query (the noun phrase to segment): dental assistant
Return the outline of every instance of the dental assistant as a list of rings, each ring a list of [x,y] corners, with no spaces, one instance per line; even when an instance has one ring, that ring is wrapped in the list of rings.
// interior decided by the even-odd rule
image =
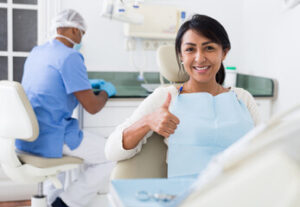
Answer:
[[[82,132],[79,127],[78,120],[71,117],[74,109],[80,103],[87,112],[94,114],[98,112],[103,108],[109,97],[116,93],[115,87],[109,82],[102,81],[101,86],[101,91],[98,95],[94,95],[88,78],[83,56],[76,50],[73,47],[81,43],[82,38],[86,31],[86,25],[84,19],[78,12],[69,9],[61,12],[57,15],[53,22],[54,27],[57,33],[54,38],[42,45],[34,47],[27,59],[24,66],[24,72],[22,80],[22,84],[37,117],[40,131],[37,140],[33,142],[20,141],[16,141],[16,147],[20,150],[48,158],[59,158],[65,155],[80,157],[84,160],[84,170],[78,177],[65,191],[56,189],[50,185],[45,189],[48,199],[49,205],[56,207],[66,206],[79,207],[86,206],[108,181],[108,177],[113,164],[105,159],[104,152],[105,139],[87,132]],[[65,174],[61,174],[59,178],[63,182]]]
[[[142,145],[146,143],[148,138],[155,132],[165,138],[165,142],[168,146],[168,178],[185,177],[196,177],[207,165],[211,158],[224,150],[244,135],[260,122],[260,116],[254,99],[248,91],[237,87],[226,88],[222,86],[225,78],[225,72],[223,63],[231,47],[227,33],[222,25],[214,19],[205,15],[196,14],[182,25],[177,34],[174,49],[176,51],[179,68],[189,75],[189,80],[179,86],[175,85],[158,88],[141,103],[134,113],[111,134],[106,144],[105,153],[108,159],[117,161],[131,158],[142,150]]]

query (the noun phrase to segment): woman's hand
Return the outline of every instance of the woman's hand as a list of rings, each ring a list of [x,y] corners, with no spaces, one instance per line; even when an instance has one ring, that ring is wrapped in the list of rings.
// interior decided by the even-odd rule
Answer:
[[[147,118],[147,122],[150,128],[157,133],[165,137],[166,138],[173,134],[178,125],[180,121],[179,120],[176,116],[169,112],[169,106],[171,102],[171,95],[169,92],[167,98],[162,106],[157,110],[151,114],[149,114]]]

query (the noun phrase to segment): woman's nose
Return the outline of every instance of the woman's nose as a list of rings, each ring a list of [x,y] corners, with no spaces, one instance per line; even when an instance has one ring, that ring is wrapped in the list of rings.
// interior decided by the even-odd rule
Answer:
[[[195,61],[198,63],[202,63],[206,61],[206,57],[205,57],[204,53],[200,52],[197,52],[195,55]]]

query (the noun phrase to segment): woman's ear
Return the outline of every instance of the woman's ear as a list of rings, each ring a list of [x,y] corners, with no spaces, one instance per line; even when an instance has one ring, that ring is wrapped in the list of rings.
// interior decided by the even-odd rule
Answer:
[[[183,62],[183,60],[182,56],[179,55],[179,60],[181,65]]]
[[[178,56],[181,63],[183,62],[183,58],[182,54],[179,53]]]
[[[180,64],[183,65],[184,65],[184,60],[183,62],[182,58],[180,58]]]
[[[222,61],[225,60],[226,57],[229,51],[229,48],[227,48],[223,50],[223,54]]]

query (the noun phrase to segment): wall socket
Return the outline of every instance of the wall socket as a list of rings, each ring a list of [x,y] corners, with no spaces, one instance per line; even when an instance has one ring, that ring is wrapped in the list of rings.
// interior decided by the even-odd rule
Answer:
[[[142,40],[143,49],[146,50],[157,50],[158,47],[164,45],[170,44],[174,44],[174,40],[163,40],[159,39],[155,40],[151,39],[146,39]]]

